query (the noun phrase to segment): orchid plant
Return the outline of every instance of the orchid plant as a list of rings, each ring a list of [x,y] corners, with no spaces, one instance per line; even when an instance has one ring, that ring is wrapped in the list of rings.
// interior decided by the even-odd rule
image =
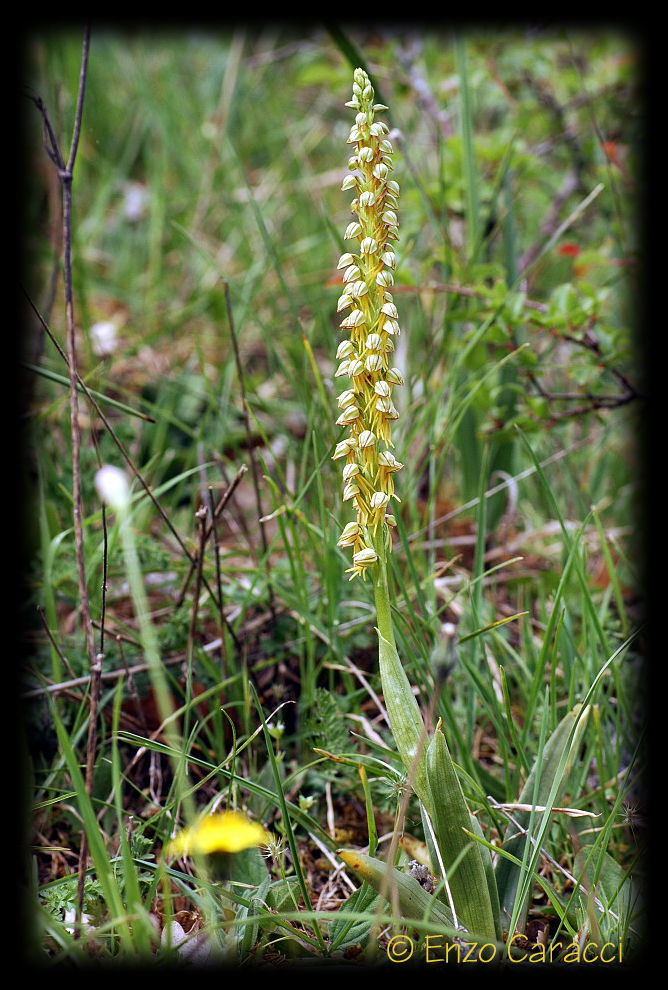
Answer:
[[[432,731],[426,724],[399,654],[394,634],[388,568],[395,518],[391,508],[400,499],[395,489],[395,476],[404,466],[393,452],[392,425],[399,417],[392,391],[405,383],[401,371],[393,364],[394,344],[402,330],[392,292],[397,261],[394,246],[398,238],[398,183],[393,177],[393,149],[387,124],[375,116],[389,109],[375,101],[374,89],[365,70],[354,70],[352,99],[345,105],[356,112],[348,140],[353,149],[341,190],[354,192],[351,209],[355,219],[346,228],[344,238],[353,245],[338,259],[344,285],[336,310],[345,314],[340,326],[347,336],[338,344],[336,377],[346,384],[338,399],[338,425],[347,428],[347,436],[336,445],[332,458],[342,461],[343,502],[354,509],[355,517],[344,526],[337,545],[353,550],[349,578],[372,579],[376,609],[380,675],[390,728],[409,783],[419,799],[431,869],[441,881],[434,895],[426,892],[413,875],[357,850],[343,849],[338,852],[346,864],[380,893],[394,887],[403,916],[414,919],[428,916],[453,938],[465,936],[502,945],[504,931],[520,927],[526,915],[529,895],[528,872],[533,849],[521,835],[515,840],[513,859],[494,854],[466,800],[440,721]],[[531,820],[532,828],[546,821],[579,740],[588,710],[578,705],[561,722],[547,744],[519,799],[543,811]]]

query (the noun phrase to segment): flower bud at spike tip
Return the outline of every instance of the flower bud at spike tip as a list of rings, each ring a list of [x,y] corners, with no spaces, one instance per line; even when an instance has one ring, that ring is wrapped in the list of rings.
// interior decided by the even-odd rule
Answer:
[[[336,444],[332,459],[345,459],[343,470],[343,501],[355,511],[355,519],[345,526],[337,545],[352,548],[352,567],[347,570],[351,580],[358,575],[365,579],[367,569],[376,567],[379,557],[371,542],[377,547],[378,531],[383,529],[387,546],[391,548],[390,528],[397,523],[387,508],[392,499],[400,500],[394,492],[394,477],[403,465],[392,453],[391,423],[399,417],[392,399],[393,389],[404,384],[400,370],[389,366],[388,356],[394,349],[393,337],[400,335],[397,309],[391,298],[397,259],[392,245],[397,238],[398,220],[397,212],[398,184],[392,177],[392,145],[386,138],[390,128],[375,116],[388,108],[374,101],[374,91],[366,71],[358,67],[353,76],[352,99],[345,104],[354,112],[347,144],[354,146],[348,153],[348,174],[343,177],[341,189],[355,193],[350,207],[354,218],[345,229],[344,239],[357,244],[341,256],[336,269],[343,270],[344,291],[337,304],[337,312],[347,311],[339,327],[347,336],[338,344],[336,379],[342,379],[343,387],[339,396],[337,425],[348,428],[348,437]]]

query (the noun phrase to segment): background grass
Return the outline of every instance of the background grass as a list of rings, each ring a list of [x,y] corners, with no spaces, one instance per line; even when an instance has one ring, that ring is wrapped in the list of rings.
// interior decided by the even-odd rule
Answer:
[[[604,887],[613,867],[635,878],[641,841],[639,643],[636,637],[596,681],[603,666],[638,630],[642,615],[637,507],[643,492],[638,438],[643,405],[637,342],[642,260],[637,231],[643,54],[634,38],[612,30],[309,30],[239,27],[227,31],[93,32],[80,152],[73,179],[73,270],[80,375],[101,400],[116,438],[84,403],[81,416],[86,578],[104,659],[95,783],[89,799],[81,778],[88,719],[88,661],[80,625],[73,539],[66,368],[30,310],[22,321],[23,469],[31,505],[25,527],[25,741],[33,835],[27,866],[34,955],[57,961],[160,952],[158,936],[175,914],[242,959],[325,954],[353,885],[333,852],[342,841],[367,846],[369,822],[387,836],[397,804],[395,764],[377,693],[371,588],[344,580],[347,561],[335,544],[344,521],[334,446],[337,265],[349,213],[340,182],[346,170],[352,68],[367,66],[390,119],[401,198],[396,293],[403,329],[395,357],[406,379],[395,436],[402,503],[393,566],[398,647],[423,707],[435,696],[453,754],[490,839],[503,833],[505,820],[493,803],[515,800],[548,731],[596,683],[593,713],[564,799],[595,814],[595,867],[581,865],[582,826],[556,816],[545,848],[563,867]],[[161,861],[160,850],[180,817],[183,795],[173,781],[113,516],[104,520],[92,481],[99,463],[123,464],[117,441],[124,445],[163,513],[136,483],[132,522],[161,656],[179,718],[195,805],[240,804],[283,837],[268,867],[249,854],[235,868],[246,886],[227,889]],[[58,263],[61,243],[59,180],[42,147],[40,115],[26,102],[23,266],[25,289],[59,340],[65,327]],[[43,99],[64,145],[70,144],[82,42],[76,31],[33,36],[25,47],[25,82]],[[84,905],[96,928],[75,942],[68,927],[82,825],[93,856]],[[197,508],[215,503],[247,466],[206,547],[199,584],[188,559],[201,545]],[[538,896],[534,912],[555,922],[555,899],[575,897],[570,880],[543,861],[555,894]],[[643,928],[629,905],[612,927],[630,948]],[[117,336],[107,350],[96,348],[94,326],[112,320]],[[272,897],[281,921],[251,920]],[[338,941],[340,950],[369,939],[369,926]],[[420,836],[419,811],[410,807],[404,829]],[[347,764],[317,756],[315,748],[346,755]],[[584,905],[573,929],[592,923]],[[322,932],[310,911],[329,913]],[[359,760],[369,765],[365,787],[357,771]]]

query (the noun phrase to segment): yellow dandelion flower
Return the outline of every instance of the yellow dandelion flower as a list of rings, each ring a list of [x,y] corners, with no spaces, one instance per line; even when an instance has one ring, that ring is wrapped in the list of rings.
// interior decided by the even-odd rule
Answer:
[[[184,829],[172,839],[167,848],[166,853],[168,857],[178,857],[194,855],[207,855],[215,853],[237,853],[254,846],[266,845],[272,841],[272,836],[261,824],[250,821],[243,813],[235,811],[225,811],[204,816],[191,826]]]

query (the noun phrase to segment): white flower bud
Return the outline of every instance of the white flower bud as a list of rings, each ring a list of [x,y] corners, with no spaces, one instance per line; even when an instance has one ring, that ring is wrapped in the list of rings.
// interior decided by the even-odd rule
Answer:
[[[350,328],[358,326],[364,323],[365,319],[364,314],[360,309],[355,309],[339,324],[343,328]]]
[[[341,410],[348,406],[355,401],[355,394],[352,389],[349,389],[342,392],[338,399],[338,405]]]
[[[354,348],[352,342],[348,339],[341,341],[337,349],[336,356],[338,360],[348,357],[354,352]]]
[[[343,498],[343,502],[348,501],[354,498],[355,496],[360,494],[358,486],[354,482],[350,482],[344,487]]]
[[[340,258],[337,267],[337,271],[352,264],[355,260],[352,254],[348,253],[344,253]]]
[[[346,407],[336,421],[336,425],[345,426],[355,421],[359,415],[359,411],[355,405],[351,405]]]
[[[378,464],[383,467],[388,471],[393,472],[399,471],[404,465],[400,462],[399,462],[391,451],[385,450],[380,453],[378,457]]]
[[[381,371],[383,367],[383,359],[381,355],[377,353],[370,353],[365,359],[365,367],[368,373],[372,374]]]
[[[359,280],[349,287],[349,291],[352,296],[358,299],[362,296],[368,293],[368,287],[365,281]]]
[[[356,442],[353,437],[349,437],[337,443],[332,459],[339,459],[342,457],[347,457],[356,446]]]
[[[399,324],[396,320],[387,318],[383,325],[383,330],[387,333],[393,335],[400,336],[401,330]]]
[[[370,504],[372,509],[378,509],[383,507],[388,504],[390,497],[388,494],[382,491],[375,491],[371,497]]]
[[[340,547],[351,546],[360,538],[360,528],[357,522],[353,521],[348,523],[344,528],[337,543]]]
[[[353,563],[358,567],[365,567],[375,563],[378,559],[377,553],[371,548],[364,548],[353,555]]]
[[[344,284],[350,281],[358,279],[360,275],[360,270],[358,266],[352,263],[345,271],[343,275],[343,282]]]
[[[358,464],[354,463],[350,463],[345,465],[342,475],[343,480],[346,484],[360,472],[360,468]]]

